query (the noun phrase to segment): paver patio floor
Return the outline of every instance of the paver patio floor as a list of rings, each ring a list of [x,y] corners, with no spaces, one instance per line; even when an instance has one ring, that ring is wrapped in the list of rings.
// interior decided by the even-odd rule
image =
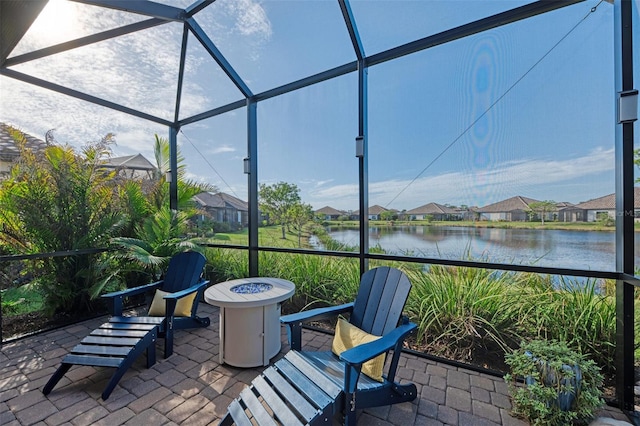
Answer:
[[[74,366],[47,397],[42,394],[42,389],[69,350],[92,330],[107,320],[106,316],[3,344],[0,353],[0,425],[127,425],[169,425],[173,424],[198,425],[217,424],[232,401],[264,368],[242,369],[219,364],[218,308],[201,303],[198,314],[210,316],[212,323],[208,328],[175,331],[174,356],[163,359],[162,341],[157,342],[157,363],[150,369],[145,368],[144,356],[139,358],[121,380],[107,401],[103,401],[100,396],[113,370],[105,368]],[[403,354],[398,371],[401,380],[416,383],[419,397],[412,402],[365,410],[359,415],[358,424],[370,426],[385,425],[409,426],[440,425],[523,425],[527,424],[511,416],[507,386],[501,378],[429,360],[410,354]],[[332,335],[304,330],[304,348],[330,348]],[[607,407],[602,415],[622,420],[627,418],[618,410]],[[282,339],[281,357],[288,350],[284,329]]]

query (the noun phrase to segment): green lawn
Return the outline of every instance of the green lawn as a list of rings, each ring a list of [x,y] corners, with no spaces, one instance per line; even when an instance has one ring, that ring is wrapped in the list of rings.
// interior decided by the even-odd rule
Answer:
[[[41,294],[30,285],[24,285],[22,286],[8,289],[2,292],[2,309],[3,315],[17,315],[41,310],[43,306],[43,298]]]
[[[300,248],[298,241],[298,236],[297,232],[285,232],[285,239],[282,239],[282,232],[280,226],[259,227],[258,233],[259,245],[267,247]],[[233,233],[218,233],[212,238],[205,241],[214,244],[220,244],[239,245],[244,246],[248,245],[248,228],[242,231]],[[308,242],[309,232],[302,232],[300,241],[302,248],[309,248]]]

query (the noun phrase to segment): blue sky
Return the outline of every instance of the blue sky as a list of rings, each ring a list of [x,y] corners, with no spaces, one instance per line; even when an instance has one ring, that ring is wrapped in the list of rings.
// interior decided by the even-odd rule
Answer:
[[[580,202],[614,192],[614,129],[613,6],[589,1],[369,68],[369,155],[370,203],[398,209],[411,209],[430,202],[483,206],[516,195],[545,200]],[[261,183],[290,182],[299,186],[303,200],[317,208],[327,205],[346,210],[357,210],[357,163],[354,140],[357,135],[357,78],[354,73],[259,103],[258,107],[259,179]],[[218,0],[195,17],[254,94],[355,60],[337,1],[255,0]],[[168,119],[173,117],[182,26],[168,23],[152,29],[15,66],[17,70]],[[40,137],[54,127],[57,140],[78,146],[112,131],[118,140],[113,155],[143,154],[152,160],[153,133],[168,136],[167,128],[131,116],[92,105],[0,76],[0,120]],[[386,1],[364,0],[350,2],[367,56],[524,3],[517,1]],[[242,158],[246,156],[246,113],[242,109],[183,127],[178,140],[191,178],[216,184],[220,190],[246,199],[247,180],[242,171]],[[52,0],[11,56],[147,18],[64,1]],[[190,37],[181,118],[238,100],[241,94],[194,38]],[[572,33],[560,41],[584,16],[589,15]],[[184,8],[190,2],[171,2]]]

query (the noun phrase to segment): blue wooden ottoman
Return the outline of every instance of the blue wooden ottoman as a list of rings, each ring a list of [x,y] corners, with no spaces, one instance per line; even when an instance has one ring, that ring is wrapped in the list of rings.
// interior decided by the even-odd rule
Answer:
[[[102,399],[106,400],[127,370],[143,352],[147,350],[147,369],[155,364],[156,358],[155,343],[157,339],[160,324],[164,321],[164,317],[159,317],[154,320],[149,319],[147,323],[131,323],[112,321],[103,324],[93,331],[76,346],[63,358],[61,366],[56,370],[43,389],[43,394],[48,395],[63,376],[74,365],[82,365],[117,368],[102,394]]]

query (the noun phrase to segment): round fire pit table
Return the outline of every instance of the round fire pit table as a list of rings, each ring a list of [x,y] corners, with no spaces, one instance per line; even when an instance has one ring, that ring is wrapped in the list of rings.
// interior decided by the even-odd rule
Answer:
[[[281,311],[281,302],[291,297],[295,291],[295,285],[291,282],[283,279],[266,277],[255,277],[239,279],[218,283],[208,288],[204,294],[204,298],[207,303],[219,307],[220,362],[239,367],[252,367],[268,365],[271,358],[279,352],[281,347],[280,319]]]

